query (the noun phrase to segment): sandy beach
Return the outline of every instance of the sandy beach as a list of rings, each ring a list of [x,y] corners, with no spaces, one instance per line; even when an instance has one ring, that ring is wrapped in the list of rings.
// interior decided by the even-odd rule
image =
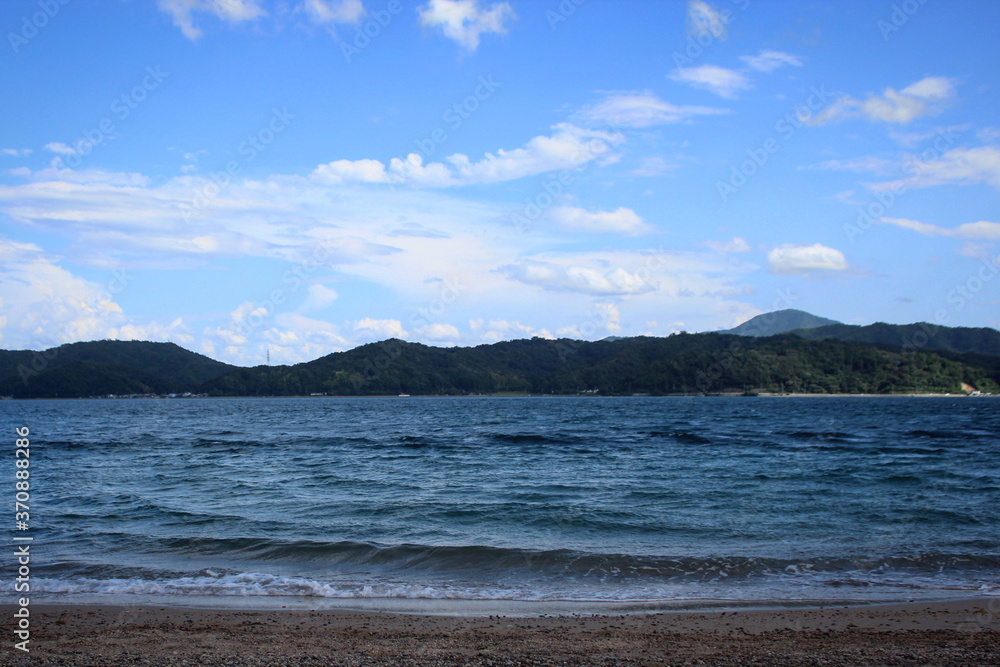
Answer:
[[[680,665],[990,665],[1000,662],[1000,604],[995,597],[957,601],[813,608],[613,615],[518,617],[494,616],[474,617],[400,614],[375,612],[274,610],[252,611],[144,606],[32,606],[31,656],[15,651],[10,641],[0,660],[0,665]],[[9,620],[15,609],[7,604],[2,611]]]

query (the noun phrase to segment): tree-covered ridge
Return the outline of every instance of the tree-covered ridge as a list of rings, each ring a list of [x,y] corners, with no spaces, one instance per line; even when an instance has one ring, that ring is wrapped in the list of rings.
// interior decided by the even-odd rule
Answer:
[[[112,341],[81,343],[58,348],[50,364],[24,380],[16,373],[25,358],[46,353],[0,352],[0,369],[9,373],[0,379],[0,393],[17,397],[67,397],[116,394],[192,392],[216,396],[325,395],[452,395],[504,393],[630,395],[741,393],[962,393],[964,384],[992,394],[1000,391],[1000,354],[934,351],[925,347],[836,340],[807,340],[799,332],[767,337],[753,337],[714,333],[680,334],[664,338],[638,337],[590,342],[567,339],[514,340],[468,348],[439,348],[392,339],[290,366],[231,367],[171,344]],[[941,331],[939,340],[952,340]]]
[[[909,350],[920,350],[941,351],[962,354],[977,354],[993,356],[1000,356],[1000,331],[989,328],[946,327],[922,322],[908,325],[893,325],[880,322],[865,326],[837,324],[793,331],[798,336],[812,340],[836,340],[893,346]]]
[[[614,341],[520,340],[468,348],[437,348],[391,340],[328,356],[303,365],[239,369],[207,383],[200,389],[212,395],[292,395],[322,393],[332,395],[451,394],[520,392],[538,394],[574,394],[585,392],[607,395],[743,392],[836,393],[961,393],[963,382],[985,391],[996,392],[1000,379],[996,368],[985,368],[928,352],[895,351],[865,344],[836,341],[807,341],[791,335],[754,339],[721,334],[683,334],[666,338],[625,338]]]
[[[236,367],[187,350],[173,343],[138,341],[103,340],[67,344],[41,351],[16,351],[0,350],[0,395],[12,395],[18,397],[76,397],[102,394],[167,393],[188,391]]]

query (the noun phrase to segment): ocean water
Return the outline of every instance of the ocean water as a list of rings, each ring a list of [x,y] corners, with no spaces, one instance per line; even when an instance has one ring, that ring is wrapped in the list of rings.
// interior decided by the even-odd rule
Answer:
[[[453,601],[652,603],[659,601],[890,600],[1000,595],[1000,400],[988,398],[343,398],[14,401],[0,402],[0,415],[13,451],[15,425],[31,428],[31,592],[36,600],[225,600],[252,605]],[[6,471],[12,504],[14,468],[11,454]],[[9,594],[12,577],[0,583]]]

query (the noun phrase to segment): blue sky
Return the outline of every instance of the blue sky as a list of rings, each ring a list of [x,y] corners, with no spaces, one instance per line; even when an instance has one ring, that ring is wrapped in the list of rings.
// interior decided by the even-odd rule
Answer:
[[[14,0],[0,4],[3,123],[0,127],[0,348],[39,349],[66,342],[109,338],[171,341],[233,364],[292,363],[391,337],[437,345],[470,345],[536,336],[595,338],[726,329],[762,312],[791,307],[851,323],[927,321],[955,326],[1000,326],[1000,43],[1000,2],[844,2],[521,0]]]

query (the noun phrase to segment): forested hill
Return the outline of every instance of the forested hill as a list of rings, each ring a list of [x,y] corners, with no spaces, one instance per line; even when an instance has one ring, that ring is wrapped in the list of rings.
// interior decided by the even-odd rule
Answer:
[[[820,317],[804,311],[793,309],[784,309],[786,310],[774,311],[756,316],[734,328],[719,332],[746,336],[765,337],[786,333],[794,330],[805,329],[842,324],[834,320]]]
[[[895,350],[868,344],[837,341],[810,341],[791,334],[760,339],[707,333],[674,335],[666,338],[640,337],[591,342],[535,339],[504,342],[470,348],[441,348],[390,340],[327,356],[305,364],[235,370],[206,383],[201,390],[213,395],[292,395],[316,393],[335,395],[453,394],[522,392],[536,394],[576,394],[584,392],[605,395],[747,392],[843,393],[962,392],[962,382],[986,392],[996,392],[1000,383],[1000,357],[989,357],[970,363],[930,352]]]
[[[638,394],[704,394],[736,392],[841,393],[962,393],[964,384],[992,394],[1000,391],[1000,355],[939,352],[920,347],[834,340],[807,340],[796,333],[767,337],[751,337],[712,333],[675,335],[664,338],[640,337],[588,342],[569,340],[516,340],[468,348],[439,348],[392,339],[291,366],[232,367],[166,343],[103,341],[70,345],[43,352],[0,352],[0,394],[18,397],[73,397],[94,395],[195,392],[213,396],[442,394],[449,395],[509,393],[625,395]]]
[[[825,340],[834,339],[843,341],[858,342],[900,347],[906,349],[922,349],[962,354],[975,354],[993,356],[1000,356],[1000,332],[990,328],[951,328],[925,323],[920,323],[905,325],[895,325],[880,323],[864,326],[837,324],[792,331],[798,336],[812,340]]]
[[[67,344],[41,351],[20,350],[16,351],[0,350],[0,396],[56,398],[114,394],[159,394],[193,391],[207,381],[236,367],[187,350],[173,343],[105,340]]]

